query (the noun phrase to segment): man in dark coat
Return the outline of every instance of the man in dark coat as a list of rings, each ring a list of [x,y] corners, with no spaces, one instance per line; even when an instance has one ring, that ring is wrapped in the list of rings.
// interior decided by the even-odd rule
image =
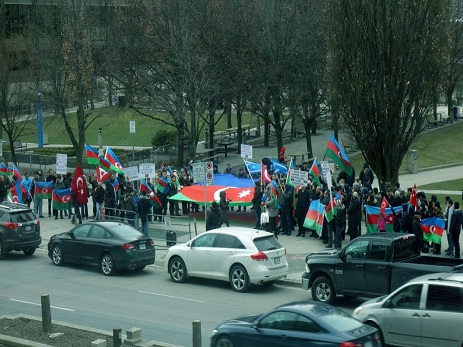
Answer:
[[[207,231],[220,228],[221,222],[221,214],[219,209],[219,205],[215,202],[213,202],[211,208],[210,212],[207,215],[206,227],[206,231]]]
[[[456,258],[460,258],[460,244],[459,242],[460,232],[462,228],[463,218],[463,214],[461,210],[460,211],[460,206],[459,202],[455,202],[454,204],[454,208],[450,226],[449,230],[451,234],[453,241],[453,245],[455,249],[454,252],[454,257]]]
[[[295,211],[295,217],[297,221],[298,225],[298,234],[295,236],[300,236],[305,237],[306,229],[303,225],[306,216],[310,205],[312,195],[310,190],[303,184],[296,195],[297,199]]]
[[[352,240],[359,236],[359,227],[361,220],[361,206],[359,198],[357,192],[353,192],[351,201],[347,212],[348,214],[348,231],[350,236],[350,240]]]
[[[411,233],[415,235],[419,248],[420,252],[424,250],[424,245],[423,234],[421,226],[422,210],[417,210],[419,211],[415,211],[413,220],[411,226]]]
[[[146,195],[146,191],[142,191],[140,197],[138,201],[138,210],[142,227],[142,232],[145,236],[149,236],[148,229],[148,215],[151,209],[151,205],[150,198]]]
[[[253,197],[252,202],[256,218],[256,222],[255,229],[259,230],[261,227],[260,221],[261,215],[261,206],[263,193],[262,192],[260,182],[257,181],[255,184],[255,188]]]

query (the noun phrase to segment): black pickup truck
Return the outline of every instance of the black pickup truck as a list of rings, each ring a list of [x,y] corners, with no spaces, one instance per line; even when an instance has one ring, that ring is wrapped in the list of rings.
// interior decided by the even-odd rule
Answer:
[[[333,303],[338,294],[355,297],[373,297],[388,294],[413,278],[427,273],[459,271],[463,269],[463,260],[452,258],[432,256],[421,256],[415,235],[403,233],[368,233],[353,240],[340,251],[332,250],[324,250],[309,254],[306,258],[306,270],[302,277],[302,287],[307,290],[311,288],[313,300],[329,303]]]

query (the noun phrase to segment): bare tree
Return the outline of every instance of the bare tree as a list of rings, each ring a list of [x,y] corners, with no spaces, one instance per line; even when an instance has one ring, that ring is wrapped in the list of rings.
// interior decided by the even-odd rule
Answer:
[[[340,112],[344,125],[355,139],[366,160],[377,174],[392,182],[397,182],[400,165],[412,142],[422,130],[442,82],[442,73],[447,60],[447,49],[442,47],[442,43],[447,41],[446,31],[448,18],[447,0],[414,0],[404,1],[382,0],[369,1],[357,0],[344,1],[332,0],[329,18],[332,18],[329,56],[331,60],[330,72],[332,96],[334,103],[340,106]]]

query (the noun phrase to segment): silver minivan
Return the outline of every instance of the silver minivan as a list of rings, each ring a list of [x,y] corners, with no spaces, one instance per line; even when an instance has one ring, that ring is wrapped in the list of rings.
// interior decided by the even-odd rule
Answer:
[[[463,317],[463,273],[438,273],[421,276],[413,279],[389,295],[367,301],[355,309],[353,316],[360,321],[377,328],[381,334],[381,338],[386,345],[400,346],[461,347],[463,343],[463,331],[462,327]]]

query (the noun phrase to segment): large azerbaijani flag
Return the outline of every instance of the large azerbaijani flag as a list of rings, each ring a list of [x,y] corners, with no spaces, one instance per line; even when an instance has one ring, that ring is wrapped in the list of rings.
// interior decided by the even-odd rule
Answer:
[[[35,182],[35,197],[43,199],[52,199],[52,192],[54,185],[53,181],[49,182],[42,182],[39,181]]]
[[[0,163],[0,175],[7,176],[11,176],[13,172],[13,169],[9,167],[2,163]]]
[[[159,199],[153,192],[151,188],[147,183],[145,179],[142,179],[141,182],[140,188],[140,192],[146,191],[146,195],[150,198],[150,203],[151,203],[153,207],[160,207],[162,206],[162,202]],[[153,193],[152,197],[151,194],[151,193]]]
[[[220,200],[220,192],[225,190],[227,199],[231,199],[229,206],[248,206],[252,205],[252,200],[254,193],[254,187],[240,188],[221,186],[206,186],[206,198],[204,195],[204,186],[185,186],[180,192],[173,196],[169,197],[169,200],[173,200],[193,202],[198,204],[205,205],[203,204],[209,205]]]
[[[379,232],[379,223],[380,219],[381,211],[380,207],[370,206],[366,205],[365,207],[367,224],[367,233],[375,232]],[[399,213],[403,210],[401,206],[393,207],[394,213],[391,208],[384,208],[385,222],[386,232],[393,232],[393,227],[395,218],[395,214]]]
[[[432,217],[421,220],[420,224],[423,232],[423,237],[424,241],[438,243],[436,244],[441,244],[441,239],[445,229],[445,222],[442,218],[436,217]]]
[[[53,189],[52,205],[53,209],[59,210],[61,211],[65,211],[69,210],[72,206],[72,199],[70,187],[66,189]]]
[[[330,139],[329,139],[326,151],[326,155],[330,158],[339,166],[341,170],[346,172],[348,175],[352,175],[352,165],[343,149],[341,147],[332,134],[330,134]]]
[[[95,165],[99,165],[99,150],[89,145],[85,144],[86,153],[87,159],[88,164]]]
[[[319,236],[322,230],[324,217],[325,209],[324,205],[318,200],[311,201],[311,203],[308,211],[305,218],[303,226],[316,231]]]

